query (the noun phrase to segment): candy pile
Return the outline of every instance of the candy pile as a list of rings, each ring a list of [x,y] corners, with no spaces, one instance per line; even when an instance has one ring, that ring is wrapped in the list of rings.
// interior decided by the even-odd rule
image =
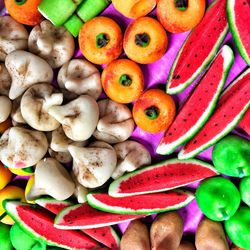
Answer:
[[[249,140],[250,70],[249,66],[225,89],[225,83],[234,61],[234,52],[230,45],[221,45],[230,27],[236,47],[246,63],[250,66],[249,25],[245,25],[250,17],[250,7],[246,0],[216,0],[206,9],[206,0],[157,0],[113,0],[112,4],[117,14],[131,19],[127,27],[123,27],[118,20],[105,16],[96,16],[112,3],[108,0],[67,0],[63,2],[58,0],[5,0],[5,6],[9,15],[0,16],[0,161],[0,250],[71,249],[123,249],[156,249],[180,250],[187,249],[230,249],[226,237],[239,247],[250,250],[250,144]],[[172,45],[167,32],[179,33],[193,29],[180,49],[169,73],[165,92],[157,86],[146,90],[147,76],[142,66],[159,61]],[[169,212],[186,206],[195,199],[204,216],[197,229],[194,245],[183,236],[183,220],[177,212]],[[155,153],[170,156],[166,159],[155,163],[146,144],[131,139],[136,124],[142,133],[154,134],[165,131]],[[189,87],[196,80],[196,84],[180,108],[176,105],[177,95]],[[210,163],[193,158],[210,146],[214,146]],[[132,221],[120,240],[115,224]],[[227,135],[239,124],[248,139],[231,134]],[[162,213],[152,222],[150,232],[144,222],[154,213]],[[14,176],[21,176],[26,180],[24,185],[17,184]],[[156,7],[156,18],[147,15]],[[197,190],[189,187],[199,183]]]

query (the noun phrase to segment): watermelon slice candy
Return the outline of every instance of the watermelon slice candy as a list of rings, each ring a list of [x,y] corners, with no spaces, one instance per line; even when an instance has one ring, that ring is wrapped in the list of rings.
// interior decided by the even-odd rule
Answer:
[[[54,227],[54,218],[53,214],[42,208],[38,207],[34,208],[32,205],[20,202],[14,201],[4,201],[3,204],[7,212],[12,218],[23,230],[36,239],[49,245],[60,247],[66,249],[95,249],[99,247],[97,242],[82,233],[78,231],[64,230],[60,230]]]
[[[187,159],[191,158],[195,156],[206,149],[214,144],[227,134],[232,131],[242,118],[250,106],[250,67],[245,72],[238,77],[225,91],[220,98],[216,109],[214,113],[209,120],[194,138],[187,143],[179,153],[178,156],[179,159]]]
[[[232,65],[234,59],[233,52],[229,46],[225,45],[221,50],[200,82],[186,102],[178,114],[174,121],[166,132],[159,145],[156,151],[159,154],[169,154],[173,152],[176,148],[190,139],[198,132],[208,119],[212,113],[215,107],[221,91],[227,78],[228,73]]]
[[[240,121],[239,125],[250,137],[250,109],[248,109],[248,110],[241,121]]]
[[[250,64],[250,26],[249,22],[250,18],[250,4],[249,0],[228,0],[227,3],[227,10],[229,26],[233,39],[240,54],[249,66]]]
[[[216,175],[219,173],[211,165],[205,162],[195,159],[183,161],[176,159],[172,159],[157,163],[157,164],[142,168],[133,172],[127,174],[119,178],[111,183],[109,187],[109,195],[113,197],[123,197],[136,195],[143,194],[156,193],[173,189],[187,185],[194,182],[199,181],[205,178],[211,177]]]
[[[83,232],[92,238],[93,238],[99,242],[113,250],[115,250],[119,249],[119,244],[120,240],[114,229],[110,226],[106,226],[106,227],[92,229],[88,229],[82,230]],[[46,209],[55,214],[57,214],[64,209],[74,204],[69,201],[58,201],[52,198],[40,198],[35,201],[35,202],[42,207],[46,208]]]
[[[181,92],[192,83],[209,64],[212,60],[216,54],[227,33],[228,29],[228,25],[226,11],[226,0],[216,0],[211,4],[202,20],[190,34],[182,46],[172,66],[168,79],[167,89],[167,93],[172,94],[176,94]]]
[[[133,215],[109,213],[97,210],[93,208],[86,203],[76,205],[63,209],[56,217],[54,226],[59,229],[78,229],[80,230],[85,229],[98,228],[110,225],[114,225],[120,223],[144,217],[147,215],[139,214],[137,215],[133,214]]]
[[[87,199],[89,204],[93,207],[99,210],[112,213],[123,214],[148,214],[164,212],[178,209],[185,206],[191,202],[195,198],[193,194],[190,192],[178,190],[170,191],[165,193],[147,194],[142,195],[119,198],[112,197],[105,193],[91,193],[87,195]]]

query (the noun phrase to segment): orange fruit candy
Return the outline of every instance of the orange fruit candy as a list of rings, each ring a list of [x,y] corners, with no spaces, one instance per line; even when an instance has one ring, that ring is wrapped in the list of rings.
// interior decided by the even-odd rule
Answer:
[[[126,59],[119,59],[112,62],[103,70],[101,78],[102,85],[105,92],[110,99],[116,102],[121,103],[130,103],[139,97],[142,92],[144,88],[144,77],[141,68],[134,62],[130,60]]]
[[[156,133],[164,131],[169,127],[173,120],[175,116],[176,112],[176,107],[174,102],[171,96],[167,94],[163,91],[159,89],[150,89],[142,94],[138,99],[135,104],[133,108],[133,117],[136,124],[143,130],[150,133]]]
[[[18,22],[27,25],[34,26],[38,24],[43,20],[43,16],[41,14],[38,10],[38,6],[42,0],[5,0],[5,5],[7,10],[10,15],[14,19]]]
[[[168,45],[168,38],[166,33],[162,25],[156,20],[150,17],[141,17],[130,23],[125,32],[124,37],[123,47],[126,54],[130,59],[138,63],[143,64],[147,64],[152,63],[158,60],[163,56],[167,49]]]
[[[145,16],[149,13],[155,8],[156,4],[156,0],[127,0],[123,1],[119,0],[112,0],[113,5],[118,12],[129,18],[135,18],[135,19],[140,17]]]
[[[192,29],[199,24],[203,17],[205,12],[206,6],[206,0],[171,0],[173,1],[165,0],[158,0],[157,9],[157,18],[167,31],[174,33],[179,33],[191,30]]]
[[[82,27],[79,34],[79,43],[80,49],[83,55],[91,62],[97,64],[105,64],[109,63],[115,59],[118,58],[122,51],[122,41],[123,37],[122,32],[118,24],[110,18],[101,16],[98,16],[85,23]]]
[[[12,174],[7,167],[6,169],[2,163],[0,163],[0,190],[1,190],[10,182],[12,175]]]
[[[8,129],[12,126],[12,122],[10,118],[7,119],[7,120],[1,123],[0,124],[0,134],[2,134]]]
[[[8,186],[1,190],[0,191],[0,216],[4,214],[5,212],[4,208],[3,207],[2,202],[7,199],[19,199],[23,202],[25,202],[25,196],[24,191],[22,188],[15,186]],[[11,218],[10,216],[6,215],[1,221],[2,223],[12,225],[14,224],[14,222]]]

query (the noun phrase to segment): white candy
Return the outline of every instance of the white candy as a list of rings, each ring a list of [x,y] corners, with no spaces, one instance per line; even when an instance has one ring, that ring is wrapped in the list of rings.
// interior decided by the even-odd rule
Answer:
[[[4,96],[0,96],[0,123],[6,121],[9,116],[11,112],[12,107],[12,103],[8,97]]]
[[[4,64],[2,63],[0,63],[0,92],[3,96],[4,95],[8,96],[9,95],[9,91],[11,84],[11,78]]]

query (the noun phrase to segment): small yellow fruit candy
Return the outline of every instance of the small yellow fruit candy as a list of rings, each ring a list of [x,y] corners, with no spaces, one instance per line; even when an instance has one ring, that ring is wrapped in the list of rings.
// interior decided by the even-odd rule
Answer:
[[[30,176],[30,177],[26,185],[25,192],[25,197],[27,202],[31,204],[35,204],[35,201],[29,200],[27,199],[27,195],[29,192],[34,183],[34,175]]]
[[[31,176],[35,173],[30,169],[32,168],[19,169],[13,168],[9,168],[10,171],[14,174],[20,176]]]
[[[8,170],[10,169],[5,168],[3,164],[1,162],[0,165],[0,190],[1,190],[10,182],[12,175],[12,173]]]
[[[19,187],[15,186],[8,186],[1,190],[0,191],[0,216],[4,214],[5,212],[5,211],[2,205],[2,202],[7,199],[19,199],[23,202],[25,202],[25,194],[23,189]],[[7,214],[1,221],[2,223],[12,225],[14,224],[14,222]]]

